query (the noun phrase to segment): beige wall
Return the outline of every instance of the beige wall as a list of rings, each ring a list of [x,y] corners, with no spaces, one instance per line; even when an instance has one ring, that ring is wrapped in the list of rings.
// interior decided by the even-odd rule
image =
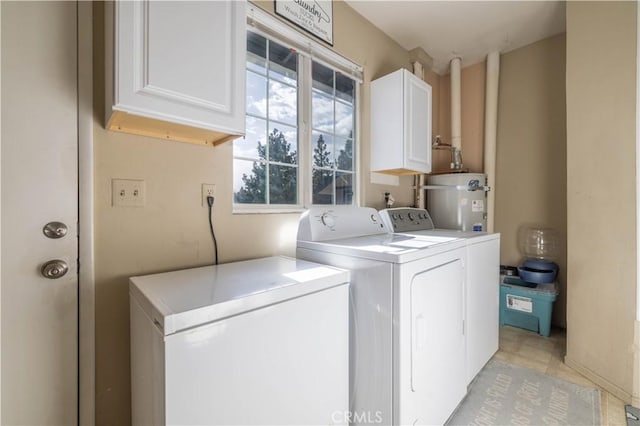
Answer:
[[[565,35],[561,34],[501,55],[498,112],[496,177],[495,190],[496,203],[495,230],[501,233],[501,264],[518,265],[522,259],[517,240],[518,229],[524,225],[535,224],[556,229],[561,237],[561,254],[557,261],[560,267],[559,283],[560,295],[554,305],[553,323],[565,326],[566,288],[566,121],[565,80]]]
[[[632,393],[634,323],[636,304],[635,176],[636,50],[636,2],[567,2],[567,158],[568,250],[567,361],[602,379],[628,395]]]
[[[206,208],[200,206],[200,186],[203,182],[216,184],[217,195],[214,210],[214,223],[222,262],[279,254],[294,255],[298,214],[232,215],[232,144],[211,148],[104,131],[103,123],[104,76],[103,5],[95,2],[94,54],[95,78],[95,137],[96,305],[96,410],[97,424],[127,425],[130,420],[128,276],[203,265],[212,263],[213,253],[208,227]],[[411,177],[401,178],[401,187],[368,184],[369,132],[369,81],[402,67],[410,68],[408,53],[340,0],[334,3],[334,30],[335,50],[365,67],[365,80],[361,94],[361,144],[360,159],[362,190],[362,204],[379,208],[383,207],[385,190],[390,190],[401,205],[412,204]],[[146,207],[141,208],[115,208],[111,206],[111,182],[113,178],[145,179],[147,187]],[[260,3],[265,9],[272,10],[273,2]]]
[[[485,94],[486,64],[485,61],[462,68],[461,73],[461,130],[463,167],[473,173],[482,173],[484,169],[484,112]],[[438,82],[439,92],[438,104],[434,99],[434,105],[438,105],[438,129],[444,143],[451,143],[451,109],[450,90],[451,82],[449,73],[440,77]],[[451,153],[446,150],[434,150],[433,170],[437,172],[450,170]]]

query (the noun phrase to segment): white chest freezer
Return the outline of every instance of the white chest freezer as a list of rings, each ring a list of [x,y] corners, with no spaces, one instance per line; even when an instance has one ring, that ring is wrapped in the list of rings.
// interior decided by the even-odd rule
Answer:
[[[315,263],[283,257],[267,258],[130,278],[132,398],[132,419],[134,425],[197,424],[339,424],[348,410],[348,298],[349,272]]]

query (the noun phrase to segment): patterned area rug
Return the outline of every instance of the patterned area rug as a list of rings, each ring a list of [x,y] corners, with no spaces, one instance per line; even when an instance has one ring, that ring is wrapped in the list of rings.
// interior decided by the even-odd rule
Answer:
[[[600,390],[587,388],[525,368],[516,366],[493,358],[478,375],[472,384],[469,393],[448,421],[447,425],[600,425]]]

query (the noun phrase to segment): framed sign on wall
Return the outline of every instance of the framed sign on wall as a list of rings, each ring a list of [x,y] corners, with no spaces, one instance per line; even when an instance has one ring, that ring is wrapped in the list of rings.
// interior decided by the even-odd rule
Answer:
[[[275,10],[276,14],[284,18],[320,39],[333,46],[333,17],[332,0],[275,0]]]

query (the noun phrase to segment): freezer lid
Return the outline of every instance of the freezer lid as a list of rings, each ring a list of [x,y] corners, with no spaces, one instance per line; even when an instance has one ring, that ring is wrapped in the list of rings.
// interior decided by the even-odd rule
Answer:
[[[349,272],[332,267],[302,260],[279,256],[231,263],[135,277],[130,277],[130,297],[136,301],[163,333],[167,335],[225,318],[340,285],[345,285],[349,280]]]

